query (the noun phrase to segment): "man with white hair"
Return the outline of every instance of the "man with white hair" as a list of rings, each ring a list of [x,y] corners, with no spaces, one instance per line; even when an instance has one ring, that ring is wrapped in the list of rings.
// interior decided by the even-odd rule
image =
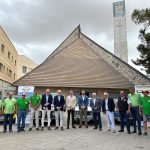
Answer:
[[[101,116],[101,101],[99,97],[98,98],[96,93],[92,93],[92,100],[90,102],[90,106],[92,109],[93,117],[95,126],[94,129],[97,129],[99,126],[99,130],[102,131],[102,127]],[[98,119],[98,123],[97,121]]]
[[[106,115],[106,119],[108,131],[111,131],[111,128],[114,134],[116,132],[115,129],[114,113],[115,106],[113,98],[109,98],[109,95],[106,91],[104,94],[104,99],[102,105],[102,110],[105,115]]]
[[[41,131],[45,130],[44,129],[44,125],[45,115],[47,113],[48,124],[47,127],[48,130],[51,130],[50,126],[51,120],[51,115],[50,117],[51,112],[51,108],[52,100],[53,99],[51,94],[50,93],[50,89],[46,89],[45,95],[44,93],[42,96],[41,102],[42,112],[42,124]]]
[[[13,115],[16,111],[16,100],[17,99],[13,98],[13,93],[11,92],[8,93],[8,98],[4,99],[3,105],[4,119],[4,129],[3,133],[7,132],[7,123],[9,120],[9,132],[13,132],[12,127],[13,119]]]
[[[59,90],[58,89],[57,94],[54,98],[54,102],[55,114],[56,128],[55,129],[56,131],[59,127],[59,118],[60,120],[60,126],[61,130],[64,130],[63,125],[63,114],[64,100],[64,95],[63,97],[62,92],[63,91]]]

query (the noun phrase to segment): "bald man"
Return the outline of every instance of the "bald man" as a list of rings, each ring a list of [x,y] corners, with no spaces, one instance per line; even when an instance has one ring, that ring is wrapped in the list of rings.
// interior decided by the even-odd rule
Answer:
[[[64,100],[64,95],[63,97],[62,92],[63,91],[59,90],[58,89],[57,94],[54,98],[54,101],[55,115],[56,126],[55,130],[59,129],[60,126],[61,130],[64,130],[63,125],[63,114]],[[60,120],[60,125],[59,122],[59,118]]]
[[[17,99],[13,98],[13,93],[11,92],[8,93],[8,98],[4,99],[3,104],[4,119],[4,129],[3,133],[7,132],[7,123],[9,120],[9,132],[13,132],[12,128],[13,118],[13,114],[16,113],[16,100]]]
[[[90,106],[92,109],[93,117],[95,126],[94,129],[97,129],[99,125],[99,130],[102,131],[102,127],[101,116],[101,105],[102,103],[100,98],[96,96],[98,95],[96,93],[92,93],[92,100],[90,102]],[[98,119],[98,123],[97,121]]]
[[[51,115],[50,117],[51,112],[51,108],[52,100],[53,99],[51,94],[50,93],[50,89],[46,89],[46,91],[42,96],[41,102],[42,112],[42,125],[41,130],[42,132],[44,130],[44,126],[45,114],[47,114],[48,124],[47,125],[47,129],[50,130],[51,130],[50,126],[51,120]]]

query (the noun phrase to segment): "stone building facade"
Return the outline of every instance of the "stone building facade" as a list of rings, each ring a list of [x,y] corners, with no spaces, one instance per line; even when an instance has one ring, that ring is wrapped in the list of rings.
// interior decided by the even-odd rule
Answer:
[[[0,25],[0,96],[1,98],[7,96],[7,92],[10,91],[14,91],[15,89],[12,85],[12,83],[16,80],[17,72],[18,55],[18,54],[15,48],[12,43],[9,39],[4,31]]]

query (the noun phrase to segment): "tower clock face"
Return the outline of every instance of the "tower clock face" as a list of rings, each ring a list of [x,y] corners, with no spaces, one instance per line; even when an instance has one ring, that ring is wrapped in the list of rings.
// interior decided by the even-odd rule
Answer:
[[[124,1],[120,1],[122,2],[117,2],[113,4],[113,8],[114,10],[113,9],[114,13],[114,17],[123,16],[125,15],[125,5]]]

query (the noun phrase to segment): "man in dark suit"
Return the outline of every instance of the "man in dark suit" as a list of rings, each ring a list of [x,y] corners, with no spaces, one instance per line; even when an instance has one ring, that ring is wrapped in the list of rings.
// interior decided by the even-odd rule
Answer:
[[[112,128],[113,133],[117,132],[115,131],[115,127],[114,114],[115,106],[113,98],[109,98],[109,95],[106,91],[104,94],[104,99],[102,103],[102,110],[105,115],[106,115],[106,119],[108,131],[111,131]]]
[[[62,92],[63,91],[59,90],[58,89],[57,94],[54,98],[54,102],[55,112],[55,116],[56,126],[55,130],[57,130],[59,127],[59,117],[60,119],[60,126],[61,130],[65,130],[63,128],[63,114],[64,100],[64,95],[63,97]]]
[[[101,113],[100,115],[101,111],[101,102],[100,98],[97,97],[96,93],[92,93],[92,97],[93,97],[91,101],[90,102],[90,106],[92,109],[93,116],[95,127],[94,129],[97,129],[98,128],[97,125],[98,127],[99,125],[99,130],[102,131]],[[98,118],[98,123],[97,121]]]
[[[86,128],[88,128],[87,121],[87,114],[88,102],[88,98],[85,94],[85,92],[86,91],[82,90],[81,95],[78,99],[78,103],[80,114],[80,123],[79,128],[83,127],[82,126],[83,120],[83,114],[84,116],[84,120]]]
[[[45,115],[47,112],[48,126],[48,130],[51,130],[50,126],[51,120],[50,116],[51,118],[50,113],[51,115],[51,106],[52,102],[53,98],[52,100],[52,95],[50,93],[50,89],[46,89],[46,93],[42,95],[41,105],[42,109],[42,125],[41,129],[43,132],[44,128],[44,125]]]

